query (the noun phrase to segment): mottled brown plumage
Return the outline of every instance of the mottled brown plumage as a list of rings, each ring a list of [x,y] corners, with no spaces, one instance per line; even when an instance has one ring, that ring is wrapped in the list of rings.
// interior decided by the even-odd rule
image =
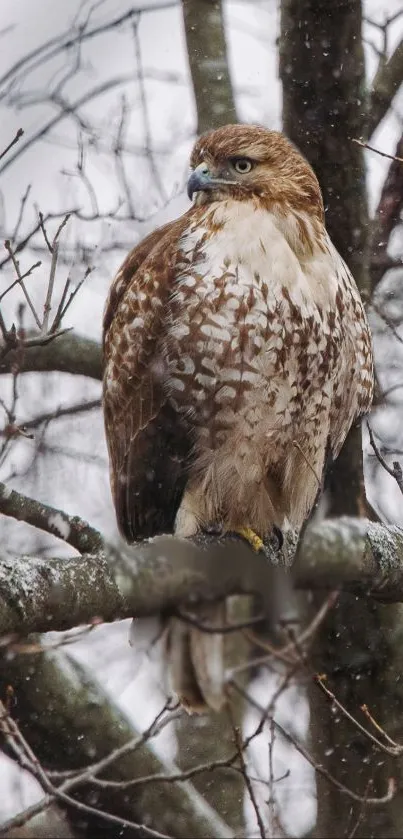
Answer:
[[[282,134],[255,126],[233,125],[213,131],[199,139],[192,153],[190,189],[197,192],[194,204],[181,218],[154,232],[130,253],[112,285],[104,319],[105,359],[104,396],[105,425],[110,457],[112,490],[120,529],[129,541],[174,529],[179,535],[190,536],[212,524],[231,531],[249,527],[264,540],[275,525],[300,527],[314,505],[327,449],[336,457],[352,423],[370,407],[373,383],[371,343],[367,321],[354,280],[326,234],[321,194],[312,168]],[[176,685],[182,698],[191,707],[205,702],[218,708],[222,700],[222,671],[219,639],[173,623],[168,648]]]

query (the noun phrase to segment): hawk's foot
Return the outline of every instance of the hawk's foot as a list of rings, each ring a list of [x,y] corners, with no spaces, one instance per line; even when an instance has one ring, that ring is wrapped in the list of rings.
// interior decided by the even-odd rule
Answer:
[[[264,552],[265,548],[264,544],[262,540],[251,528],[247,527],[243,527],[241,528],[237,528],[232,531],[243,538],[250,546],[256,553],[263,551]]]
[[[210,523],[203,526],[203,532],[208,536],[212,536],[219,537],[223,535],[223,528],[222,524],[218,522],[219,523]]]

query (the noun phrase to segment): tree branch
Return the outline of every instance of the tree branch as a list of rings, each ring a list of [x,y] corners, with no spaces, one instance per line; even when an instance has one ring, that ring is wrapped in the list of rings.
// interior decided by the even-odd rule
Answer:
[[[53,535],[69,544],[82,553],[99,553],[104,547],[104,541],[100,534],[85,521],[77,516],[70,516],[64,512],[10,489],[4,483],[0,483],[0,512],[5,515],[24,522]]]
[[[46,372],[59,371],[77,375],[82,375],[98,380],[102,379],[102,358],[101,347],[97,342],[80,335],[70,332],[59,336],[48,345],[24,348],[22,354],[20,349],[10,351],[0,363],[0,374],[10,373],[18,357],[19,372]],[[30,337],[29,332],[26,337]]]
[[[141,617],[164,613],[175,613],[180,606],[222,598],[235,594],[255,594],[260,598],[263,608],[267,605],[273,581],[273,566],[266,555],[253,553],[246,543],[230,537],[219,541],[208,538],[197,544],[170,536],[162,536],[128,548],[120,560],[101,551],[95,555],[84,554],[80,557],[64,558],[9,557],[0,559],[0,635],[11,633],[23,634],[51,630],[65,630],[101,617],[105,622],[133,616]],[[403,531],[396,527],[389,527],[345,517],[338,520],[326,520],[307,529],[297,555],[293,571],[295,585],[301,589],[328,590],[338,587],[352,594],[365,596],[370,595],[384,602],[403,602]],[[273,549],[270,555],[274,561],[278,556]]]
[[[381,62],[373,81],[370,93],[370,99],[367,129],[368,137],[372,135],[386,114],[390,107],[393,99],[403,81],[403,39],[398,45],[390,57],[386,62]]]
[[[403,162],[395,158],[403,158],[403,134],[397,144],[395,156],[390,165],[382,190],[375,216],[371,238],[371,254],[370,267],[372,290],[374,290],[388,268],[394,266],[388,263],[389,258],[387,252],[390,237],[393,230],[399,222],[403,203]]]
[[[58,804],[68,814],[70,823],[78,825],[81,836],[83,824],[87,823],[86,835],[107,836],[101,813],[113,814],[128,822],[123,831],[115,826],[113,836],[120,832],[128,839],[160,832],[177,837],[232,837],[231,831],[188,782],[161,784],[156,795],[154,784],[139,785],[133,796],[124,788],[93,789],[81,768],[101,761],[108,765],[108,779],[118,781],[128,781],[172,772],[176,767],[163,765],[149,745],[148,731],[140,735],[98,683],[78,664],[61,651],[40,655],[23,655],[4,660],[1,674],[3,685],[11,685],[18,704],[18,726],[50,778],[52,770],[71,770],[85,781],[74,793],[75,801],[62,793],[63,786],[59,788]],[[0,828],[1,836],[5,829],[22,823],[42,810],[53,800],[49,793],[45,798]],[[78,785],[72,776],[64,788]],[[80,802],[84,802],[86,810],[80,812]],[[27,673],[30,685],[27,690]],[[137,823],[138,829],[134,829],[133,822]]]

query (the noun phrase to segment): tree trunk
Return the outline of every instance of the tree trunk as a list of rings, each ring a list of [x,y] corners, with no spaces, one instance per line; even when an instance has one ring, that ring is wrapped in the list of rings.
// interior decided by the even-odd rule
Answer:
[[[361,0],[337,0],[331,4],[324,0],[282,0],[280,55],[280,73],[283,86],[283,109],[284,131],[305,155],[314,168],[324,195],[327,228],[335,245],[352,270],[364,300],[369,299],[370,279],[368,268],[368,210],[363,151],[352,139],[365,136],[367,119],[364,58],[361,32],[362,20]],[[391,662],[398,657],[393,637],[400,637],[400,607],[380,607],[373,603],[344,595],[320,632],[314,652],[314,667],[329,676],[329,687],[354,715],[360,717],[360,706],[366,702],[377,717],[399,737],[402,727],[394,710],[403,698],[397,671],[391,675]],[[312,695],[312,725],[311,738],[319,760],[346,786],[364,794],[373,780],[370,794],[385,794],[389,772],[386,755],[379,756],[369,742],[340,714],[333,715],[326,699],[314,687]],[[318,800],[317,837],[338,837],[348,835],[356,824],[355,837],[403,836],[401,804],[378,809],[366,809],[352,802],[318,776]],[[364,515],[367,510],[363,480],[361,434],[359,429],[353,429],[326,483],[330,493],[331,515]],[[392,682],[395,686],[392,694],[384,688]]]
[[[116,707],[97,682],[79,665],[59,650],[55,653],[22,654],[4,662],[1,674],[1,695],[6,695],[6,686],[12,687],[14,700],[12,714],[42,765],[48,769],[60,771],[80,769],[107,756],[136,736],[136,732],[122,712]],[[214,836],[229,837],[233,834],[197,793],[190,782],[179,783],[160,783],[153,782],[127,789],[94,788],[87,784],[72,792],[73,796],[99,809],[176,837],[205,837]],[[100,775],[116,781],[123,781],[172,771],[172,767],[165,767],[147,743],[122,756]],[[66,805],[67,814],[73,826],[90,837],[131,839],[144,834],[136,829],[117,826],[94,816],[79,812]]]
[[[230,78],[228,63],[222,0],[182,0],[185,32],[189,63],[193,86],[197,113],[197,134],[237,121],[235,101]]]

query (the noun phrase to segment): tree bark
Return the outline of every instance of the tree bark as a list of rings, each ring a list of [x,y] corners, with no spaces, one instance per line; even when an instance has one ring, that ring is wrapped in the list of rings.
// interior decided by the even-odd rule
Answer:
[[[42,765],[52,771],[77,770],[103,758],[135,737],[137,733],[124,715],[104,692],[98,683],[85,672],[83,668],[59,650],[55,653],[17,656],[4,662],[0,674],[4,693],[5,685],[12,686],[15,702],[15,718]],[[176,837],[231,837],[232,833],[225,824],[203,800],[189,782],[157,784],[153,782],[130,789],[81,787],[77,788],[77,798],[93,806]],[[146,743],[134,752],[128,752],[109,767],[107,776],[109,780],[123,781],[172,771],[173,767],[166,767]],[[67,811],[71,823],[89,836],[130,839],[144,835],[141,831],[116,826],[79,812],[59,801],[59,805]]]
[[[390,237],[395,227],[400,223],[403,204],[403,165],[401,160],[393,160],[390,165],[387,176],[384,182],[372,227],[371,242],[371,271],[372,291],[374,291],[387,270],[395,266],[401,268],[402,260],[395,261],[387,252]],[[403,133],[398,142],[394,153],[396,158],[403,159]]]
[[[394,97],[398,92],[403,81],[403,41],[400,41],[388,59],[384,60],[380,60],[378,69],[373,80],[370,93],[370,106],[367,124],[367,136],[371,136],[387,113]]]
[[[182,607],[190,609],[195,602],[218,600],[238,594],[253,595],[259,599],[259,612],[270,616],[272,609],[273,571],[285,569],[272,566],[277,554],[255,554],[246,543],[228,538],[220,542],[208,541],[203,546],[167,535],[128,547],[123,555],[109,554],[107,549],[91,554],[68,558],[0,557],[0,636],[8,635],[22,637],[34,632],[61,631],[92,622],[95,618],[112,621],[122,618],[172,614]],[[388,603],[403,602],[403,537],[400,528],[386,527],[363,520],[345,518],[338,520],[327,520],[308,529],[299,548],[292,574],[296,588],[321,592],[340,588],[347,593]],[[237,641],[231,655],[245,659]],[[234,624],[245,618],[245,614],[231,617]]]
[[[71,332],[69,332],[42,346],[36,346],[15,351],[10,351],[0,362],[0,374],[9,373],[17,363],[20,373],[31,372],[53,372],[58,371],[78,375],[82,375],[98,380],[102,380],[102,352],[100,344],[95,341]],[[27,337],[33,337],[28,332]]]
[[[364,301],[368,303],[371,287],[368,265],[368,214],[363,150],[352,139],[367,136],[368,124],[362,32],[362,0],[338,0],[330,5],[326,0],[282,0],[280,56],[280,71],[283,87],[284,132],[293,140],[314,167],[324,195],[327,227],[335,245],[352,270]],[[385,683],[391,678],[390,667],[394,657],[390,628],[384,621],[385,610],[372,602],[343,596],[321,630],[314,654],[315,667],[329,675],[333,692],[354,715],[365,701],[384,723],[393,712],[393,699],[385,693]],[[320,760],[325,760],[329,770],[347,786],[359,786],[364,794],[369,782],[374,781],[375,791],[385,788],[386,765],[366,742],[342,716],[336,720],[330,713],[328,705],[314,693],[312,697],[313,713],[312,738]],[[359,807],[346,808],[338,792],[318,778],[317,835],[321,837],[347,836],[356,824],[355,836],[402,836],[400,817],[395,823],[390,806],[382,812],[366,811],[358,824]],[[356,428],[349,436],[327,482],[330,493],[331,515],[364,515],[367,508],[363,480],[361,434]],[[400,626],[400,608],[390,608],[389,616],[397,633]]]
[[[197,134],[237,121],[235,100],[229,71],[224,21],[224,13],[222,0],[182,0],[184,25],[189,63],[197,112]]]

